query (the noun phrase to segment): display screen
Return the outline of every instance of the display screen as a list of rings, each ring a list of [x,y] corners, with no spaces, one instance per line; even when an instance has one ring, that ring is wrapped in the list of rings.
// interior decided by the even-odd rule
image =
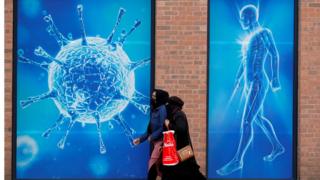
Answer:
[[[296,60],[295,30],[295,12],[296,6],[295,1],[287,0],[209,0],[209,33],[208,88],[208,179],[295,179],[295,140],[296,134],[295,89],[296,85],[295,72]]]
[[[18,179],[146,179],[149,153],[149,143],[144,143],[138,146],[132,146],[132,140],[138,137],[146,131],[150,116],[150,92],[153,85],[152,65],[153,61],[153,2],[149,0],[77,0],[73,1],[57,0],[15,0],[14,11],[14,101],[14,122],[13,139],[14,149],[13,176]]]

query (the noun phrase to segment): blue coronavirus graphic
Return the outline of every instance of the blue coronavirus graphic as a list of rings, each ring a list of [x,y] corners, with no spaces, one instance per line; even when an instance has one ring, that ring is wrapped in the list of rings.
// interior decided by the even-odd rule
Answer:
[[[53,57],[40,46],[35,49],[34,54],[45,59],[44,61],[38,62],[25,57],[22,49],[18,49],[18,58],[20,62],[36,65],[48,72],[48,85],[49,91],[37,96],[30,97],[20,102],[22,107],[25,108],[35,102],[45,99],[52,98],[60,112],[60,116],[52,126],[41,135],[48,138],[51,132],[68,120],[69,123],[65,134],[57,144],[59,148],[63,149],[68,135],[76,122],[82,123],[82,125],[89,124],[96,124],[99,138],[100,148],[100,153],[105,153],[106,149],[102,139],[101,126],[101,122],[108,122],[110,127],[112,127],[111,120],[116,121],[124,130],[125,134],[132,143],[134,130],[127,125],[120,113],[131,103],[146,115],[149,110],[149,105],[140,103],[148,101],[147,97],[135,89],[135,75],[134,71],[138,68],[150,63],[150,58],[136,61],[131,61],[123,48],[126,38],[142,23],[137,19],[131,29],[127,32],[123,30],[119,38],[114,42],[114,34],[126,10],[120,7],[117,20],[110,35],[107,38],[86,36],[84,25],[83,10],[83,6],[78,4],[77,9],[81,30],[81,38],[77,39],[73,39],[70,33],[66,39],[59,31],[50,14],[44,15],[44,20],[48,25],[47,30],[50,36],[54,37],[60,47],[60,51]]]

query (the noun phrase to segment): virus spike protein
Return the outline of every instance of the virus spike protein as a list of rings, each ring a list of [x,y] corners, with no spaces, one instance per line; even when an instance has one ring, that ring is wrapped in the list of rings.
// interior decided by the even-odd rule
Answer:
[[[100,152],[101,154],[105,154],[106,153],[106,149],[104,144],[103,142],[101,130],[101,126],[100,117],[99,113],[94,113],[94,115],[93,115],[96,121],[96,124],[99,138]]]
[[[74,114],[72,114],[70,120],[67,130],[65,134],[60,140],[57,145],[59,147],[57,148],[64,149],[65,143],[68,136],[76,121],[77,116]]]
[[[18,53],[18,61],[22,63],[30,64],[35,65],[47,71],[48,71],[48,69],[49,63],[45,62],[42,62],[40,63],[25,57],[24,56],[24,51],[21,49],[19,49],[17,55]]]
[[[31,97],[30,97],[26,100],[24,100],[20,101],[20,103],[22,107],[22,108],[26,108],[27,107],[33,103],[38,102],[38,101],[46,99],[51,98],[57,97],[57,93],[55,91],[51,91],[49,92],[43,93],[43,94]]]
[[[60,65],[63,65],[63,63],[58,60],[54,58],[50,55],[40,46],[39,46],[34,50],[34,54],[37,56],[39,56],[47,59],[51,61],[51,62],[55,62]]]
[[[63,114],[60,114],[59,118],[57,119],[55,123],[42,134],[43,137],[48,138],[52,132],[54,130],[59,128],[61,124],[62,125],[64,121],[64,117],[65,118]]]
[[[114,35],[115,32],[117,28],[121,21],[122,16],[124,15],[126,11],[124,10],[126,9],[120,8],[119,11],[116,23],[113,28],[112,32],[110,34],[107,39],[107,44],[110,44]]]
[[[136,20],[134,23],[134,24],[128,33],[121,33],[123,34],[119,41],[120,44],[123,45],[127,37],[139,26],[140,26],[141,22],[140,20]]]
[[[149,58],[145,58],[147,59],[139,60],[140,61],[130,63],[130,67],[129,68],[130,70],[134,70],[145,65],[149,64],[151,59]]]
[[[134,147],[133,140],[134,140],[133,135],[136,132],[131,128],[130,127],[120,114],[118,114],[118,115],[114,117],[115,121],[123,128],[124,132],[128,139],[131,146]]]
[[[82,41],[82,45],[88,45],[88,42],[87,42],[85,30],[83,16],[83,5],[79,4],[77,7],[78,14],[80,23],[81,31]]]
[[[53,36],[56,40],[60,47],[64,47],[63,46],[68,44],[69,42],[69,40],[63,36],[57,28],[50,14],[46,16],[43,17],[44,21],[48,23],[47,31],[49,34],[49,35]]]

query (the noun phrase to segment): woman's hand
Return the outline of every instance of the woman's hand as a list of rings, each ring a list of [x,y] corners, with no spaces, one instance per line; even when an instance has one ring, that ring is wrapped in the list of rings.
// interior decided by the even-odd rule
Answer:
[[[167,129],[169,129],[169,126],[170,122],[167,118],[164,123]]]
[[[135,145],[139,145],[140,144],[140,140],[141,139],[137,138],[133,140],[133,144]]]

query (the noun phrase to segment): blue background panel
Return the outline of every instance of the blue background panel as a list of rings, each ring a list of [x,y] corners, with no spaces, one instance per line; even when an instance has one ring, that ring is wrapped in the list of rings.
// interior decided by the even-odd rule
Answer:
[[[209,88],[208,111],[208,178],[212,178],[216,179],[227,178],[235,179],[248,178],[281,179],[291,179],[293,172],[293,133],[293,108],[294,46],[294,1],[286,0],[227,0],[210,0],[210,28],[209,71]],[[243,88],[243,81],[240,88],[228,106],[228,102],[232,93],[236,78],[237,71],[242,58],[241,47],[241,41],[246,37],[246,33],[241,27],[239,20],[239,13],[242,7],[250,4],[259,8],[259,22],[262,27],[268,28],[272,31],[276,46],[278,50],[280,59],[280,66],[279,75],[281,86],[281,90],[274,93],[269,89],[264,102],[264,114],[271,122],[280,141],[285,148],[285,152],[272,162],[263,161],[263,157],[271,152],[272,146],[261,129],[257,125],[253,125],[254,135],[252,142],[244,156],[244,164],[243,168],[228,175],[222,176],[216,172],[232,159],[237,150],[240,138],[240,131],[242,116],[244,109],[245,99],[241,97],[241,91]],[[268,76],[271,77],[271,67],[270,58],[268,57],[264,65],[265,70]]]
[[[38,66],[17,62],[16,72],[17,82],[17,95],[16,102],[17,122],[16,134],[17,138],[16,161],[16,179],[53,179],[62,178],[91,179],[102,178],[106,179],[123,178],[146,178],[147,164],[149,153],[149,144],[145,143],[133,148],[130,145],[128,139],[119,124],[113,122],[113,129],[105,121],[101,125],[102,137],[106,147],[106,154],[100,154],[97,128],[95,124],[85,124],[84,128],[80,123],[76,123],[70,132],[63,150],[57,148],[57,143],[64,135],[68,125],[68,120],[62,125],[60,130],[53,131],[49,138],[45,138],[40,135],[53,124],[61,113],[51,98],[33,104],[26,108],[21,107],[20,102],[32,96],[38,95],[48,91],[48,73]],[[118,39],[123,28],[128,32],[137,18],[142,23],[127,39],[123,48],[132,62],[151,57],[151,44],[152,22],[151,1],[147,0],[132,1],[128,0],[74,0],[70,1],[60,0],[17,0],[17,49],[24,49],[24,56],[41,63],[46,59],[34,55],[33,51],[39,46],[43,47],[49,54],[55,57],[61,48],[53,37],[49,35],[46,29],[48,25],[43,19],[44,15],[51,14],[56,26],[66,38],[70,32],[74,40],[81,38],[81,31],[77,9],[78,4],[83,4],[83,11],[84,25],[87,37],[96,37],[107,38],[111,32],[118,16],[119,8],[123,7],[126,11],[114,36],[114,40]],[[134,137],[138,137],[146,130],[149,120],[149,113],[144,114],[130,102],[123,111],[119,112],[130,127],[135,130]],[[144,66],[134,70],[135,77],[134,88],[146,97],[150,97],[151,77],[151,62]],[[143,103],[149,106],[149,100]]]

